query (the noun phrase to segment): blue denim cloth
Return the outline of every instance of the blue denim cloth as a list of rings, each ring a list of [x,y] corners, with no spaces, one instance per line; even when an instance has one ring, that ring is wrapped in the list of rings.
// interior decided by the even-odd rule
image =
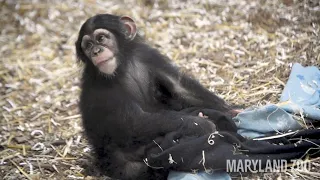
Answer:
[[[314,120],[320,120],[320,72],[318,68],[314,66],[308,67],[304,67],[297,63],[294,64],[288,81],[284,89],[280,99],[280,107],[286,110],[287,112],[299,114],[300,112],[309,119]]]
[[[253,108],[249,108],[237,115],[234,119],[239,129],[238,133],[247,138],[252,138],[261,137],[274,134],[278,132],[284,133],[297,130],[303,128],[303,122],[299,122],[297,119],[303,115],[305,121],[320,121],[320,71],[316,66],[304,67],[297,63],[293,65],[289,79],[282,93],[279,104],[272,104],[261,107]],[[209,174],[202,172],[196,174],[172,171],[169,175],[168,180],[211,180],[215,179],[222,180],[227,180],[231,179],[228,173],[224,172],[214,172],[213,174]]]
[[[282,93],[279,103],[275,105],[273,104],[257,108],[251,108],[247,109],[234,118],[239,129],[238,133],[248,138],[255,138],[274,134],[277,132],[286,133],[284,132],[294,131],[302,128],[304,122],[300,121],[297,121],[297,118],[302,116],[306,122],[311,121],[320,121],[320,70],[314,66],[308,67],[304,67],[297,63],[294,64],[288,81]]]
[[[236,122],[238,128],[238,133],[247,138],[253,138],[262,137],[266,135],[271,135],[277,132],[283,132],[283,133],[301,129],[302,127],[295,118],[294,115],[288,113],[283,109],[276,105],[271,104],[262,107],[256,108],[249,108],[237,115],[234,119]]]
[[[195,174],[183,172],[172,171],[169,173],[168,180],[214,180],[231,180],[231,178],[228,173],[222,171],[214,172],[210,174],[203,172],[202,172]]]

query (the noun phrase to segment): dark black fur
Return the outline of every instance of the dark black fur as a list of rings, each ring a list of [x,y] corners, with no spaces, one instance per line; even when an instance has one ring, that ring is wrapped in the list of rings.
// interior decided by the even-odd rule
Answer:
[[[178,131],[186,135],[197,136],[215,131],[215,126],[210,120],[191,115],[192,114],[180,111],[187,108],[205,108],[217,110],[223,112],[227,112],[231,109],[224,101],[202,86],[194,79],[182,73],[172,64],[168,58],[160,54],[158,50],[152,48],[143,41],[138,35],[131,41],[126,40],[124,30],[118,16],[105,14],[95,16],[87,20],[81,28],[76,45],[77,56],[84,64],[81,89],[80,106],[85,131],[90,143],[93,147],[100,171],[109,176],[122,179],[159,179],[166,178],[166,170],[160,170],[159,174],[147,166],[143,161],[148,144],[153,143],[153,140],[173,131]],[[120,63],[114,76],[107,76],[100,74],[90,61],[84,54],[80,46],[82,37],[93,32],[96,28],[105,28],[117,36],[120,54],[116,56]]]

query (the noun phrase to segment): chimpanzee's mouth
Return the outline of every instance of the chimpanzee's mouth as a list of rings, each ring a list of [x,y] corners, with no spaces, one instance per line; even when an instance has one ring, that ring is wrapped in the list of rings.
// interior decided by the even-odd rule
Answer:
[[[113,59],[115,57],[111,57],[111,58],[104,60],[103,60],[96,64],[98,65],[95,66],[100,66],[104,64],[104,63]]]

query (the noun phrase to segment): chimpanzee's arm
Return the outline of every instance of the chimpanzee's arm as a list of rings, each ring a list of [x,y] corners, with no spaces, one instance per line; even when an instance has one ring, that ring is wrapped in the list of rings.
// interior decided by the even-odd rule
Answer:
[[[215,125],[211,122],[199,117],[188,115],[181,112],[164,110],[160,110],[153,112],[141,108],[139,104],[126,97],[118,98],[115,96],[110,96],[100,105],[92,105],[89,107],[84,107],[82,108],[85,130],[91,134],[102,136],[105,132],[109,132],[107,136],[111,136],[120,139],[118,140],[124,139],[127,137],[134,137],[153,138],[159,135],[181,130],[181,133],[191,135],[201,135],[213,132],[215,131]],[[87,104],[90,105],[89,101]]]
[[[159,110],[156,112],[149,112],[145,111],[138,107],[134,107],[136,110],[131,110],[137,117],[132,116],[132,118],[127,120],[131,122],[131,125],[134,135],[140,137],[164,134],[175,131],[181,131],[183,134],[188,135],[196,136],[214,132],[215,130],[215,125],[212,123],[202,118],[195,116],[187,115],[184,113],[175,111],[165,110]],[[137,106],[139,105],[134,105]]]
[[[184,106],[184,108],[191,107],[197,107],[214,109],[219,111],[226,112],[231,109],[227,103],[212,92],[211,92],[200,84],[198,81],[182,73],[175,67],[171,64],[164,62],[162,68],[156,68],[156,81],[161,84],[161,86],[165,87],[168,92],[170,92],[174,100],[176,100]]]

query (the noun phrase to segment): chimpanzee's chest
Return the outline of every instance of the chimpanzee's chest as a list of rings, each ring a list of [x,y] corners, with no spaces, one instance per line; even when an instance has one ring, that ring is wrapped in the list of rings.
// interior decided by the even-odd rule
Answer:
[[[153,94],[152,90],[153,86],[153,84],[149,71],[145,66],[145,65],[139,62],[129,63],[126,75],[124,77],[123,85],[124,87],[132,97],[140,102],[147,103],[151,101]]]

